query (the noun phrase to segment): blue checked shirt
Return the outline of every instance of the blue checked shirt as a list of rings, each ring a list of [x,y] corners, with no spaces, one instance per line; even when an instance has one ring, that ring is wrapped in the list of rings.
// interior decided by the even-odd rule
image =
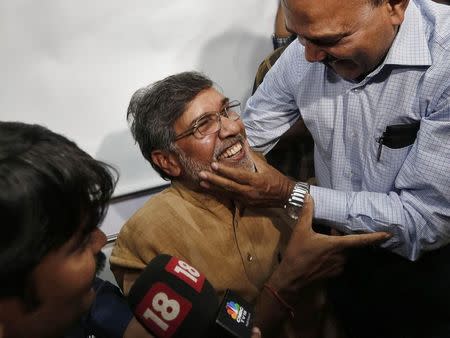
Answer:
[[[359,83],[344,80],[320,63],[310,63],[305,60],[303,46],[297,41],[291,44],[269,72],[260,87],[248,101],[243,117],[251,146],[260,151],[267,152],[301,115],[315,142],[314,159],[318,186],[311,186],[311,194],[315,201],[315,218],[345,233],[386,231],[395,235],[382,246],[414,261],[424,252],[444,246],[450,242],[450,7],[423,0],[409,3],[403,23],[383,63]],[[408,124],[420,121],[420,128],[412,144],[396,150],[383,145],[378,159],[379,140],[388,125]]]

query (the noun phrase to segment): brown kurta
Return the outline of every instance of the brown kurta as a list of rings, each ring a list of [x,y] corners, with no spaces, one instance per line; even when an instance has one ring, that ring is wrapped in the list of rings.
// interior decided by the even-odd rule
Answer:
[[[286,245],[291,232],[288,219],[279,209],[259,208],[246,208],[237,206],[232,203],[225,204],[207,194],[195,192],[186,188],[182,184],[174,182],[171,187],[152,197],[142,208],[137,211],[123,227],[118,237],[110,259],[112,269],[119,284],[126,295],[140,272],[153,257],[163,253],[175,256],[186,261],[204,274],[216,290],[219,296],[223,296],[226,289],[232,289],[249,301],[254,301],[261,291],[264,283],[272,273],[281,258],[283,249]],[[295,319],[295,326],[299,326],[296,334],[283,334],[284,337],[299,337],[299,332],[309,332],[311,328],[321,325],[323,299],[316,290],[305,294],[304,302],[298,307],[299,312]],[[292,331],[292,325],[287,325],[285,329]],[[312,337],[309,333],[301,337]]]

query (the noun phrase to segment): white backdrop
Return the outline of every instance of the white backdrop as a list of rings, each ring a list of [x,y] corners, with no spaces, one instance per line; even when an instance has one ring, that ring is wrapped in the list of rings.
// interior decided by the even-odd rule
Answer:
[[[221,86],[227,96],[245,101],[249,96],[258,63],[271,51],[271,37],[277,0],[169,0],[165,1],[147,0],[126,1],[110,0],[0,0],[0,119],[43,124],[56,132],[63,133],[92,155],[117,167],[121,176],[115,196],[160,185],[163,182],[142,157],[129,132],[125,117],[129,99],[136,89],[174,73],[187,70],[198,70],[205,73]]]

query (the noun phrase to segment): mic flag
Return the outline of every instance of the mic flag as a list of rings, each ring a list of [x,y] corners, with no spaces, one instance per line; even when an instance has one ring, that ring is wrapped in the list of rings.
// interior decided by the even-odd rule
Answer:
[[[187,263],[175,257],[163,254],[155,257],[147,266],[131,288],[128,297],[128,301],[137,319],[150,333],[159,338],[174,337],[207,337],[224,338],[235,337],[250,338],[252,326],[252,309],[251,305],[228,289],[220,306],[214,289],[203,274]]]
[[[194,335],[199,337],[206,336],[209,330],[213,327],[218,306],[218,299],[213,287],[200,272],[185,262],[169,255],[158,255],[147,266],[131,288],[128,297],[128,301],[138,321],[153,334],[158,337],[189,337]]]

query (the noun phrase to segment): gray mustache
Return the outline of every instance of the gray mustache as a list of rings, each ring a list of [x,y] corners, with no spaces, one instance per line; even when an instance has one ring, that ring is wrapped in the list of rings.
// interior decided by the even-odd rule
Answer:
[[[226,139],[220,147],[214,151],[214,158],[216,161],[218,157],[223,151],[231,146],[237,142],[239,142],[244,143],[245,139],[243,135],[239,134],[229,139]]]

